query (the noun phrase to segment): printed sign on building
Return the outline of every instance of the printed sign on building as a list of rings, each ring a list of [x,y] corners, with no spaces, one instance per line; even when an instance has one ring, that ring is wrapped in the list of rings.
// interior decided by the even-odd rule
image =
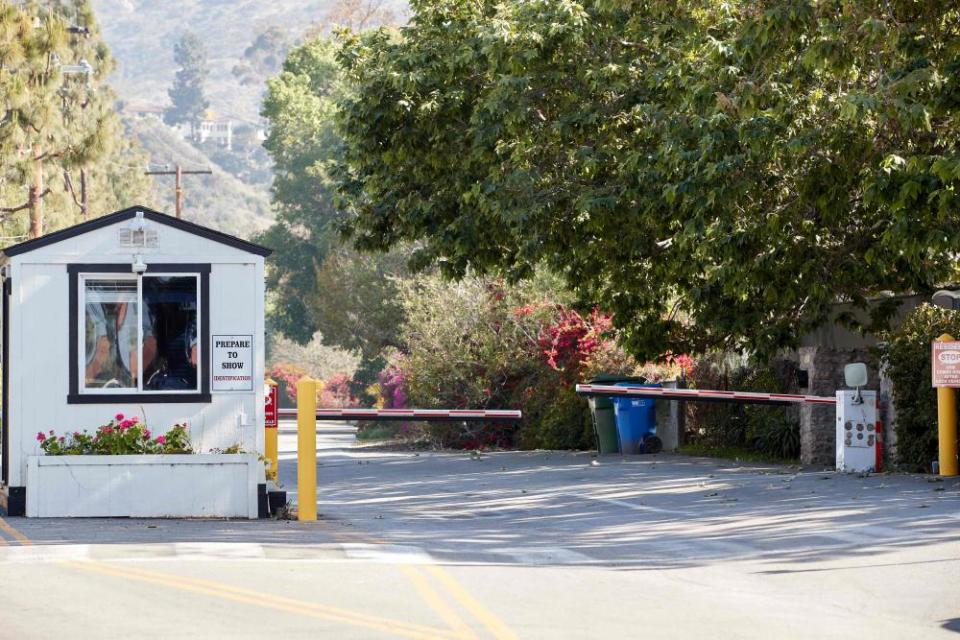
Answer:
[[[211,388],[212,392],[225,391],[253,391],[253,358],[252,335],[212,335],[211,362]]]
[[[934,341],[932,349],[932,378],[934,387],[960,387],[960,341]]]
[[[278,428],[278,412],[279,408],[278,393],[278,385],[274,383],[264,384],[265,388],[264,400],[265,404],[265,428]]]

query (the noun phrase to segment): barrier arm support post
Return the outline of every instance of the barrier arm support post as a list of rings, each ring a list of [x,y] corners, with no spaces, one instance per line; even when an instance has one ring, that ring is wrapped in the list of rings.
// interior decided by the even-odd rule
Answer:
[[[298,456],[298,521],[313,521],[317,520],[316,505],[317,496],[316,481],[316,416],[317,402],[316,398],[317,382],[305,376],[297,382],[297,410],[298,432],[297,446]]]
[[[956,391],[953,387],[937,387],[938,425],[938,447],[939,475],[944,476],[957,476],[960,472],[958,461],[957,403]],[[955,339],[948,334],[943,334],[936,341],[941,342],[949,342]]]

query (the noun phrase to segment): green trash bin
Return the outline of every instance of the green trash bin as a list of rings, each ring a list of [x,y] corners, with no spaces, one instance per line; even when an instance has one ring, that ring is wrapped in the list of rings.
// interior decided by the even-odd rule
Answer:
[[[610,397],[598,396],[589,396],[588,401],[595,432],[598,454],[621,453],[618,431],[615,418],[614,404]],[[644,383],[646,378],[607,374],[603,374],[591,378],[587,383],[594,384],[613,385],[618,382],[625,382]]]

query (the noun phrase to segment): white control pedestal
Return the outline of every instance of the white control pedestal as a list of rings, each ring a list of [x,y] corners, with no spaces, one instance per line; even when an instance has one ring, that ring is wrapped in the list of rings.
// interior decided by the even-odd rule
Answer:
[[[877,472],[882,451],[877,395],[877,391],[861,391],[859,402],[855,390],[836,391],[836,467],[838,471],[851,472]]]

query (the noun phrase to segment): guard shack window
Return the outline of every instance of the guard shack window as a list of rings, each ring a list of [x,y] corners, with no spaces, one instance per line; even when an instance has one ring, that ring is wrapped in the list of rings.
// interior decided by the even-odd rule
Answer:
[[[153,402],[209,402],[209,347],[207,343],[207,311],[209,265],[151,265],[144,275],[132,274],[130,265],[70,265],[71,373],[69,403],[104,403],[122,401]]]

